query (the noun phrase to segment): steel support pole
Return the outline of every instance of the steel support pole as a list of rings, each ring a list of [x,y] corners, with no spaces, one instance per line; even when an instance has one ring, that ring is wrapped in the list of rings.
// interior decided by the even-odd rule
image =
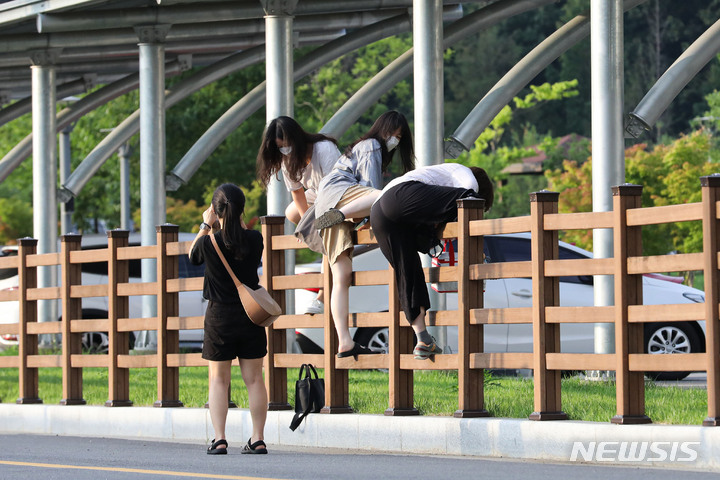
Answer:
[[[140,74],[139,90],[140,132],[140,161],[141,245],[156,245],[156,226],[165,222],[166,214],[165,191],[165,104],[164,40],[169,28],[166,24],[147,27],[138,27],[136,31],[140,40],[139,44]],[[156,261],[152,259],[142,259],[142,282],[153,282],[157,281]],[[152,331],[145,335],[141,335],[136,342],[136,349],[156,350],[157,346],[156,332]],[[144,318],[156,316],[157,297],[144,295],[142,313]]]
[[[266,42],[266,117],[267,123],[280,115],[294,117],[294,90],[293,51],[293,22],[292,9],[294,5],[283,4],[283,8],[273,8],[273,2],[267,2],[265,20]],[[286,206],[290,203],[290,196],[282,180],[272,177],[268,185],[267,198],[267,215],[284,215]],[[293,274],[295,269],[295,250],[288,250],[285,254],[285,274]],[[295,297],[293,290],[287,290],[286,295],[286,308],[289,313],[294,313]],[[294,230],[294,226],[286,218],[285,225],[285,234],[291,234]]]
[[[413,46],[414,104],[415,152],[418,166],[424,166],[443,163],[443,123],[444,119],[443,102],[443,43],[442,0],[413,0]]]
[[[58,52],[48,50],[33,52],[31,69],[32,81],[32,122],[34,149],[36,153],[33,158],[33,235],[38,240],[37,254],[58,252],[58,236],[57,225],[58,219],[56,195],[58,175],[57,160],[56,111],[56,94],[55,69],[54,65]],[[57,321],[57,302],[53,300],[39,300],[38,305],[38,322]],[[37,283],[39,288],[57,286],[57,267],[38,267]]]
[[[613,207],[611,187],[624,183],[623,95],[623,0],[596,0],[591,3],[591,75],[593,163],[592,178],[593,212],[611,211]],[[614,286],[612,276],[603,275],[594,277],[594,305],[599,306],[614,305]],[[613,256],[613,232],[609,229],[594,229],[593,234],[593,249],[595,258],[609,258]],[[614,349],[614,326],[610,324],[595,324],[595,353],[612,353]]]
[[[67,179],[71,172],[71,142],[70,135],[75,125],[72,124],[61,130],[59,138],[59,158],[60,180],[61,185]],[[74,210],[74,198],[71,198],[69,201],[60,203],[61,227],[61,233],[66,234],[74,231],[74,227],[72,221],[72,214]]]
[[[413,0],[413,56],[415,149],[417,166],[426,166],[443,163],[444,110],[443,91],[443,0]],[[431,309],[436,311],[445,309],[445,296],[430,289]],[[430,327],[429,331],[436,339],[443,349],[447,352],[446,329],[442,327]],[[423,254],[422,261],[424,267],[431,267],[431,261],[429,256]]]
[[[121,217],[121,229],[131,231],[130,195],[130,165],[129,165],[131,150],[129,143],[125,142],[118,151],[120,175],[120,195]]]

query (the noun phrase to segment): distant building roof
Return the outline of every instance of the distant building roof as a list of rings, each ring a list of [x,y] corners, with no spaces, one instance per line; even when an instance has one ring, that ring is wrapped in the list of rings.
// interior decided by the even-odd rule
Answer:
[[[547,157],[544,151],[540,149],[539,144],[529,147],[538,154],[523,158],[521,162],[508,165],[502,172],[511,175],[534,174],[543,174],[543,165]],[[558,145],[567,153],[572,144],[586,138],[576,134],[569,134],[560,138]]]

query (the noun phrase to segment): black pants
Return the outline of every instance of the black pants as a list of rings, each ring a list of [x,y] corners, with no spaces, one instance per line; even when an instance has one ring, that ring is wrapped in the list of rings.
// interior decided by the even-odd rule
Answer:
[[[420,258],[417,249],[419,235],[424,235],[429,228],[455,220],[457,216],[457,199],[477,195],[474,191],[462,188],[445,187],[430,185],[419,182],[404,182],[385,192],[372,208],[370,219],[374,234],[381,250],[394,270],[398,289],[400,306],[410,323],[420,314],[420,308],[430,309],[430,301]]]

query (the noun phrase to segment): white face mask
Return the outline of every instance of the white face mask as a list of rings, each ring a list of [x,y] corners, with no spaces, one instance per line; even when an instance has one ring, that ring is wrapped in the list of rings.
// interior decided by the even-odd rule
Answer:
[[[386,146],[388,151],[392,151],[395,147],[397,147],[400,142],[400,141],[397,137],[393,136],[390,136],[386,141]]]
[[[292,146],[286,146],[282,147],[279,147],[279,150],[281,154],[285,156],[289,155],[292,151]]]

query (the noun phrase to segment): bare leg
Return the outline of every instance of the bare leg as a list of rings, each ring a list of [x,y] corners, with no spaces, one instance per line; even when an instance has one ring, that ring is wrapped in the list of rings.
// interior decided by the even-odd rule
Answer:
[[[226,439],[226,433],[225,431],[228,408],[228,392],[231,375],[231,361],[209,361],[209,409],[216,440]]]
[[[264,439],[264,427],[266,422],[268,403],[268,398],[262,374],[263,362],[263,358],[255,359],[239,359],[241,369],[242,377],[248,391],[249,403],[249,407],[251,415],[253,432],[250,443],[251,444]]]
[[[344,214],[345,218],[353,218],[360,219],[370,215],[371,207],[380,194],[382,190],[373,190],[375,191],[362,196],[338,209]]]
[[[301,218],[301,216],[294,202],[292,202],[286,207],[285,214],[286,218],[291,222],[296,225],[297,225]]]
[[[348,254],[345,252],[338,257],[336,262],[330,267],[333,275],[333,288],[331,296],[331,310],[336,330],[339,340],[338,352],[342,352],[350,350],[354,347],[354,342],[350,335],[348,325],[349,303],[349,291],[352,269],[352,261]]]

